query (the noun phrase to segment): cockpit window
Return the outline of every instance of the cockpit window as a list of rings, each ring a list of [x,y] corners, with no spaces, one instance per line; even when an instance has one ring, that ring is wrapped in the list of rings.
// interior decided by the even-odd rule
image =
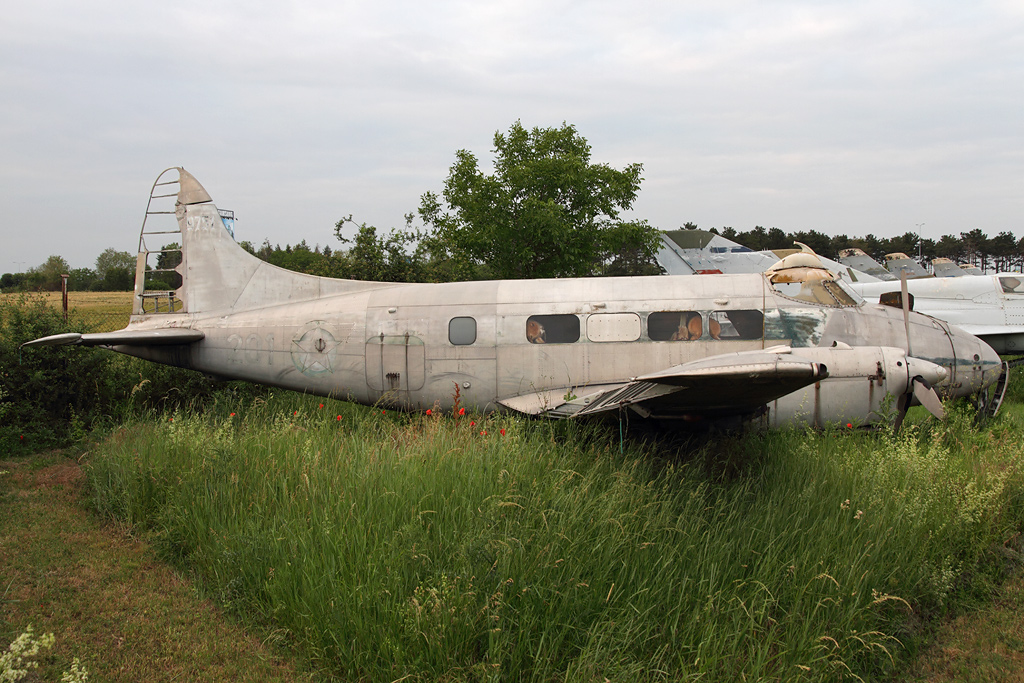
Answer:
[[[1017,294],[1024,294],[1024,276],[1020,277],[999,277],[1000,284],[1004,293]]]
[[[763,337],[764,329],[764,314],[759,310],[721,310],[712,312],[709,317],[709,326],[711,335],[715,339],[759,339]]]
[[[802,268],[794,270],[804,272],[780,271],[773,274],[770,281],[773,288],[779,293],[789,298],[816,304],[836,307],[855,306],[860,303],[859,297],[847,289],[838,281],[832,278],[827,270],[819,269]]]

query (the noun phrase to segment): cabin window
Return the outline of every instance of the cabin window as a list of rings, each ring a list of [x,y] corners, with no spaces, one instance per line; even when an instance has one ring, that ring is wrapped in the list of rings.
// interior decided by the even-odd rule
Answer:
[[[449,325],[449,340],[452,345],[470,345],[475,343],[477,334],[477,324],[474,318],[470,317],[457,317],[450,320]]]
[[[653,341],[683,341],[700,339],[704,332],[704,325],[700,313],[695,311],[670,311],[650,313],[648,317],[648,336]]]
[[[999,277],[1000,283],[1003,293],[1018,294],[1024,294],[1024,280],[1020,277]]]
[[[763,339],[764,317],[762,311],[754,309],[755,310],[743,310],[713,311],[709,317],[709,329],[711,336],[715,339]]]
[[[581,331],[579,318],[573,314],[559,314],[557,315],[538,315],[529,317],[526,324],[526,336],[528,341],[535,344],[544,343],[576,343],[580,338]]]
[[[587,336],[590,341],[597,342],[631,342],[639,339],[641,332],[641,323],[640,316],[635,313],[605,313],[601,314],[591,314],[587,319]]]

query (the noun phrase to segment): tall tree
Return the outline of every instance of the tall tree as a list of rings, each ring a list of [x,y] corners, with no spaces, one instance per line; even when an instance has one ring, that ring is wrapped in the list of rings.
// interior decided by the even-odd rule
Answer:
[[[97,287],[105,291],[117,291],[130,290],[134,285],[134,275],[136,264],[136,256],[124,251],[118,251],[113,248],[106,248],[97,258],[96,263]]]
[[[60,290],[62,285],[61,274],[70,274],[70,266],[64,258],[58,255],[51,255],[44,263],[34,268],[29,269],[26,280],[29,287],[35,289],[54,291]]]
[[[506,133],[494,133],[494,174],[488,175],[479,170],[477,157],[467,150],[460,150],[444,184],[443,201],[431,191],[422,195],[419,216],[433,232],[425,241],[435,261],[451,261],[450,274],[461,279],[479,274],[482,265],[491,277],[508,279],[594,275],[616,258],[615,249],[639,250],[639,260],[652,262],[659,238],[658,231],[643,222],[626,223],[618,220],[620,212],[633,206],[641,181],[642,164],[629,164],[622,170],[591,162],[591,147],[572,125],[564,124],[559,128],[524,128],[518,120]],[[620,255],[618,266],[637,261],[637,256]]]

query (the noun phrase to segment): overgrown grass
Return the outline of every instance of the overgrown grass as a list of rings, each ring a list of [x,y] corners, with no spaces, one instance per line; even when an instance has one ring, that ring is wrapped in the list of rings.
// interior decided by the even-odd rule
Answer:
[[[934,617],[978,597],[1020,558],[1015,542],[1023,518],[1019,421],[1003,419],[979,432],[964,409],[953,410],[946,422],[905,429],[902,436],[853,432],[787,432],[715,441],[694,458],[634,445],[621,452],[617,435],[566,423],[535,423],[505,417],[407,416],[285,395],[264,402],[224,404],[203,415],[179,412],[122,429],[93,455],[89,469],[95,507],[102,513],[151,531],[164,555],[193,570],[207,590],[228,610],[270,626],[314,666],[347,680],[841,680],[885,676],[901,664]]]

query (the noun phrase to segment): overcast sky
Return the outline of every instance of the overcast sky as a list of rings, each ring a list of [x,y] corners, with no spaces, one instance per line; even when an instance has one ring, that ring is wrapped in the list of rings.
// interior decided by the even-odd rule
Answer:
[[[134,253],[150,187],[163,168],[184,165],[207,189],[218,206],[236,211],[238,239],[338,246],[332,227],[345,214],[382,228],[400,227],[425,190],[439,192],[457,149],[470,149],[488,169],[493,135],[520,119],[525,127],[573,124],[592,146],[592,160],[618,167],[642,162],[645,178],[632,215],[667,230],[692,220],[702,227],[770,227],[885,237],[912,231],[934,238],[972,229],[1024,235],[1024,0],[692,1],[577,2],[556,0],[395,2],[178,0],[164,4],[118,0],[37,0],[6,5],[0,28],[0,272],[24,270],[60,253],[75,267],[90,266],[107,246]]]

